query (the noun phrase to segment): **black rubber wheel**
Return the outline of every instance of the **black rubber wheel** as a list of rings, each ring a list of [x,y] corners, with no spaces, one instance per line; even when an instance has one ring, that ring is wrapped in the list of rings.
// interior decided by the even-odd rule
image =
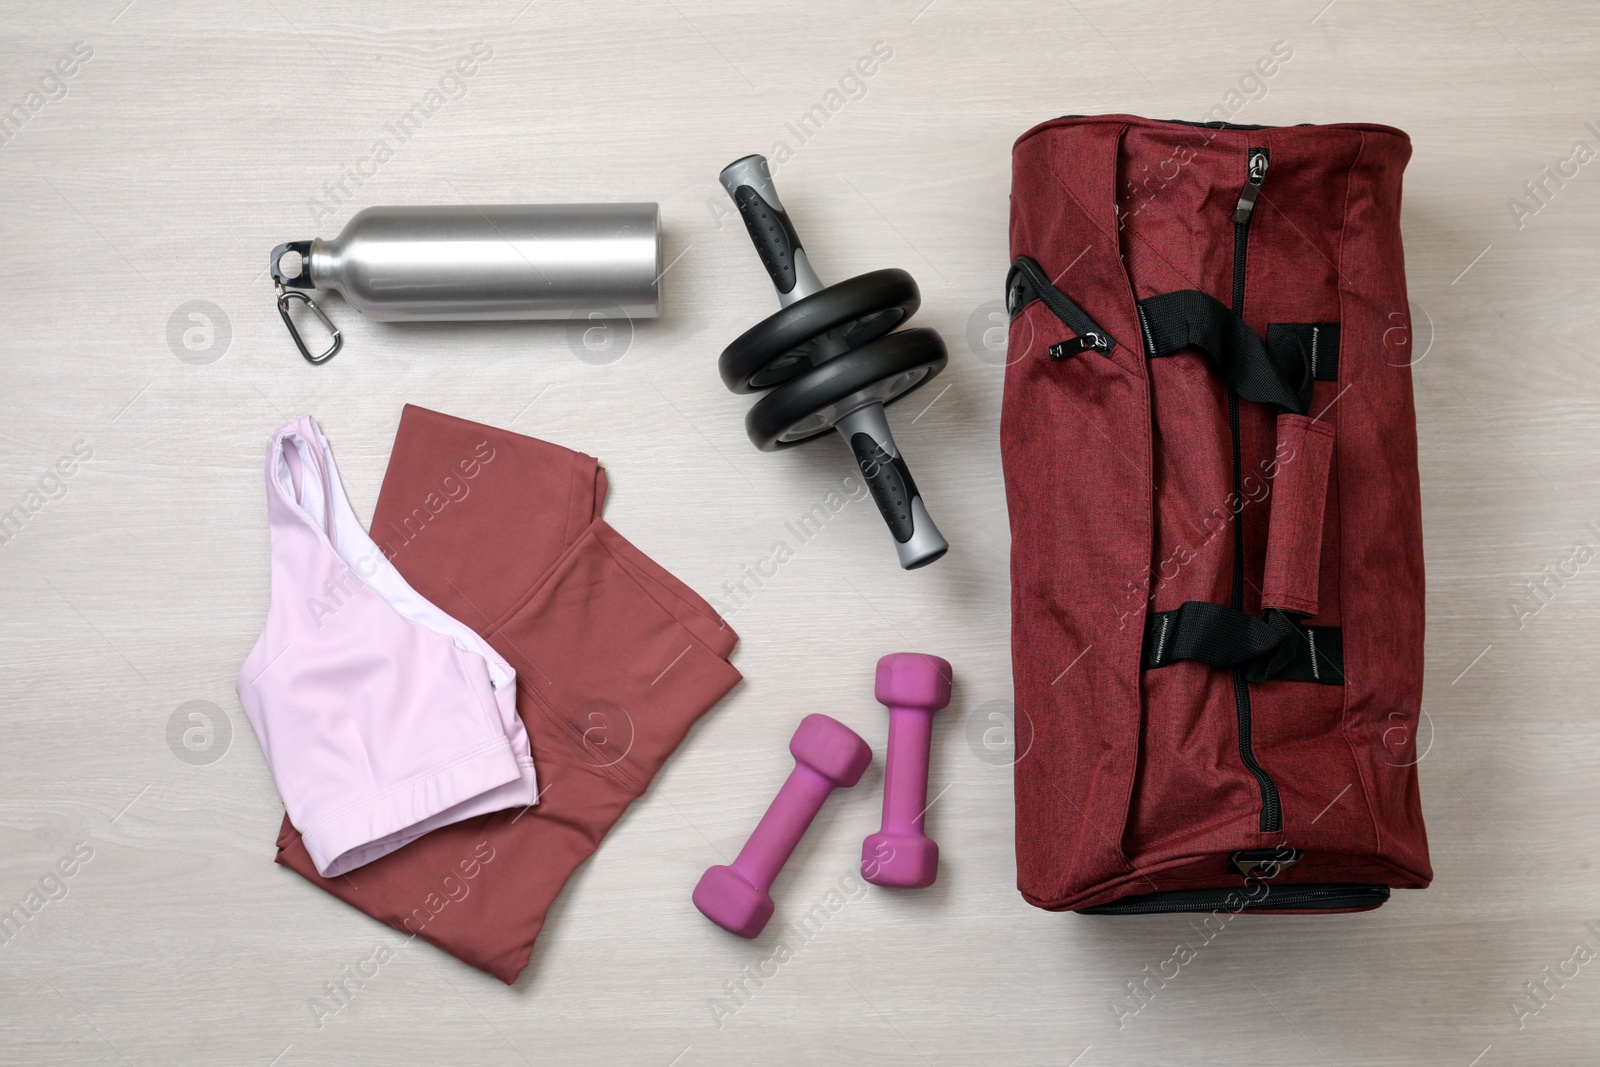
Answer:
[[[841,416],[871,402],[892,403],[932,380],[947,365],[947,350],[937,331],[929,328],[917,328],[890,334],[829,361],[772,390],[749,409],[745,421],[748,436],[762,452],[792,447],[829,430]]]
[[[911,317],[920,306],[920,292],[912,276],[902,270],[893,268],[870,272],[827,287],[779,310],[742,334],[724,349],[719,359],[719,371],[726,386],[735,393],[755,392],[787,382],[828,360],[859,347],[891,331]]]

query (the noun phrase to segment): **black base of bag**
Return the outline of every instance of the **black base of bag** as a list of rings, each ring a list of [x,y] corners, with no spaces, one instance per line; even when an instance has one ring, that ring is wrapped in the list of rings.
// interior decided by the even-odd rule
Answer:
[[[1389,886],[1338,883],[1272,886],[1259,884],[1241,887],[1169,891],[1122,898],[1107,904],[1077,910],[1079,914],[1120,915],[1189,912],[1310,912],[1371,910],[1384,904],[1390,897]]]

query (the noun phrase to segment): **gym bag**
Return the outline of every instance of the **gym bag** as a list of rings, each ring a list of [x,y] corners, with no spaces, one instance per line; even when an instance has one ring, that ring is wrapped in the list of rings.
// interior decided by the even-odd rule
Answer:
[[[1036,907],[1103,913],[1206,911],[1334,912],[1377,908],[1395,887],[1424,888],[1431,880],[1415,765],[1423,670],[1424,579],[1408,312],[1399,221],[1401,178],[1411,147],[1401,130],[1367,124],[1254,128],[1102,116],[1061,118],[1033,128],[1014,145],[1007,300],[1011,319],[1000,439],[1012,535],[1013,653],[1017,704],[1016,837],[1019,890]]]

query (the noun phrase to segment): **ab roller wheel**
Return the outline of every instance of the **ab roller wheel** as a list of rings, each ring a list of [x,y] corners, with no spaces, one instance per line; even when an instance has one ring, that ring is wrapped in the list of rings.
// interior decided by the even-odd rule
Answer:
[[[862,275],[789,303],[733,341],[723,352],[718,365],[725,383],[734,392],[749,393],[783,383],[832,357],[875,339],[910,318],[920,306],[920,293],[910,274],[893,268]],[[758,211],[757,224],[767,225]]]
[[[751,154],[724,168],[719,179],[736,205],[777,292],[781,308],[733,341],[722,353],[718,366],[725,385],[736,394],[769,390],[747,413],[746,430],[753,443],[764,452],[791,447],[834,429],[844,437],[894,537],[901,567],[911,569],[934,562],[949,546],[932,521],[890,432],[884,407],[926,384],[943,369],[949,356],[937,332],[922,328],[893,332],[920,307],[920,293],[912,276],[898,269],[877,270],[827,287],[819,280],[776,193],[764,157]]]

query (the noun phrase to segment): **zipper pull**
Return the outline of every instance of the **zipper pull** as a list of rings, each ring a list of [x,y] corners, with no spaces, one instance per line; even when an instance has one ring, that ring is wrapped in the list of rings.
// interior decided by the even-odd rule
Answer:
[[[1247,181],[1241,190],[1237,204],[1232,217],[1236,224],[1243,225],[1249,223],[1260,190],[1268,170],[1269,157],[1267,148],[1253,148],[1249,150],[1248,173]]]
[[[1285,848],[1235,851],[1230,858],[1233,864],[1247,880],[1269,881],[1297,862],[1302,854],[1299,849]]]
[[[1109,339],[1100,333],[1091,331],[1083,335],[1066,341],[1050,345],[1046,351],[1052,360],[1060,360],[1087,350],[1094,350],[1103,354],[1108,352],[1110,347]]]

